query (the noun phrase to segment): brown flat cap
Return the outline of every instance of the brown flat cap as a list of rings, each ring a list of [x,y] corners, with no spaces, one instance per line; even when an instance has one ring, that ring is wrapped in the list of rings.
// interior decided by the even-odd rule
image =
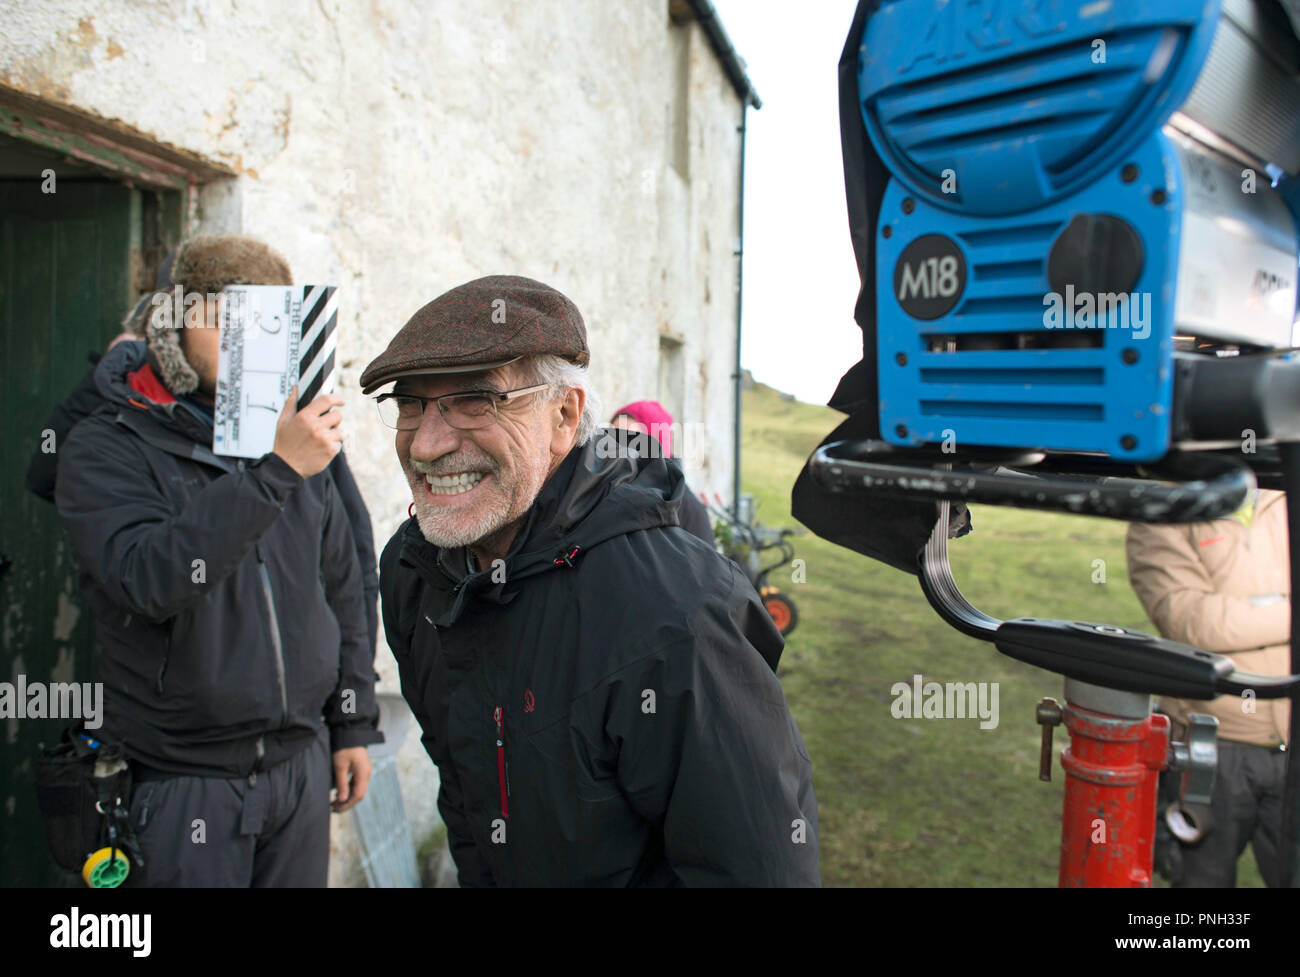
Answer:
[[[369,364],[361,377],[362,393],[369,394],[380,385],[403,376],[491,369],[530,354],[555,354],[585,367],[589,360],[585,326],[578,308],[562,293],[537,281],[517,276],[489,276],[465,283],[441,295],[416,312],[391,341],[387,349]]]

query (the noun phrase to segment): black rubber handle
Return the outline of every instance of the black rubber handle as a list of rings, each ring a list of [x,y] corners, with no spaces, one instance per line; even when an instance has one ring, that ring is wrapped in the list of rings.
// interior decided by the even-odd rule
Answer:
[[[953,500],[1099,516],[1129,521],[1176,523],[1208,521],[1230,515],[1239,508],[1256,485],[1254,474],[1246,464],[1228,456],[1207,453],[1172,454],[1156,466],[1119,466],[1104,459],[1081,456],[1059,457],[1030,452],[972,457],[970,461],[990,467],[1006,465],[1002,471],[936,468],[932,466],[959,464],[966,459],[898,449],[882,441],[844,441],[825,445],[816,450],[807,465],[815,480],[830,492],[857,494],[873,493],[911,499]],[[1065,464],[1080,472],[1094,471],[1098,474],[1061,474],[1055,471]]]
[[[1033,618],[1019,618],[1003,621],[991,637],[998,649],[1008,656],[1074,679],[1114,689],[1207,701],[1223,694],[1239,694],[1250,690],[1257,699],[1284,698],[1300,685],[1300,676],[1264,676],[1237,672],[1230,658],[1141,632],[1113,626],[1081,622]]]

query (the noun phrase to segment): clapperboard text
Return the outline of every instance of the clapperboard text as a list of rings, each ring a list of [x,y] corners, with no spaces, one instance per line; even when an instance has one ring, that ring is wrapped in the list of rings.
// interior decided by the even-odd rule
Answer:
[[[235,300],[226,302],[220,322],[218,373],[215,401],[213,451],[220,455],[249,458],[260,457],[273,448],[276,422],[290,389],[297,384],[299,409],[321,394],[333,392],[339,291],[334,286],[308,285],[304,286],[230,286],[227,291]]]

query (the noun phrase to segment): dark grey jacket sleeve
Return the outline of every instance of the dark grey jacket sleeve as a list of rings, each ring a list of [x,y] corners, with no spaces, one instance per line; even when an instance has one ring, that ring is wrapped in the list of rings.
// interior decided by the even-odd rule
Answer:
[[[33,453],[26,476],[26,487],[37,496],[49,502],[54,503],[57,468],[58,451],[75,425],[88,416],[105,402],[95,381],[95,368],[92,367],[68,396],[55,407],[42,430],[41,440]],[[50,431],[53,435],[52,451],[46,451],[44,431]]]
[[[359,565],[364,596],[368,638],[373,657],[377,638],[379,585],[372,525],[368,511],[344,454],[341,450],[328,467],[346,515],[351,531]]]
[[[663,832],[665,860],[685,886],[819,886],[818,815],[811,777],[811,762],[769,661],[774,631],[753,591],[733,569],[725,598],[703,603],[685,635],[643,660],[637,673],[618,683],[605,730],[621,744],[616,779],[635,811]]]
[[[419,587],[409,574],[399,570],[400,532],[386,546],[380,558],[381,607],[386,640],[398,663],[402,694],[422,728],[422,741],[427,752],[432,756],[433,731],[428,728],[429,719],[420,690],[414,681],[415,670],[410,659],[411,625],[403,625],[402,620],[413,621],[418,618]],[[496,887],[489,866],[477,850],[464,809],[460,786],[454,770],[448,765],[439,765],[440,785],[437,806],[447,831],[448,846],[458,870],[458,881],[462,888]]]
[[[377,729],[379,715],[375,692],[374,650],[369,636],[362,579],[352,532],[333,480],[324,478],[325,515],[321,553],[321,570],[327,600],[338,622],[341,637],[339,682],[326,703],[324,713],[330,731],[331,751],[383,742],[383,736]]]
[[[229,576],[280,515],[286,498],[303,482],[299,474],[273,453],[245,468],[213,479],[176,514],[153,480],[147,458],[135,438],[122,435],[109,415],[100,414],[82,421],[59,451],[59,474],[55,495],[56,507],[74,545],[81,569],[95,579],[116,605],[158,623],[203,600]],[[197,574],[195,560],[203,560],[203,574]]]

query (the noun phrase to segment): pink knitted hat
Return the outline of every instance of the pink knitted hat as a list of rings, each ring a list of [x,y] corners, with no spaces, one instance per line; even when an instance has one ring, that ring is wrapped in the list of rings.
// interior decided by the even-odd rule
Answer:
[[[626,415],[645,426],[651,436],[656,437],[663,449],[664,457],[672,457],[672,435],[671,426],[673,422],[672,416],[657,401],[639,401],[628,404],[613,413],[610,418],[616,418],[620,415]]]

